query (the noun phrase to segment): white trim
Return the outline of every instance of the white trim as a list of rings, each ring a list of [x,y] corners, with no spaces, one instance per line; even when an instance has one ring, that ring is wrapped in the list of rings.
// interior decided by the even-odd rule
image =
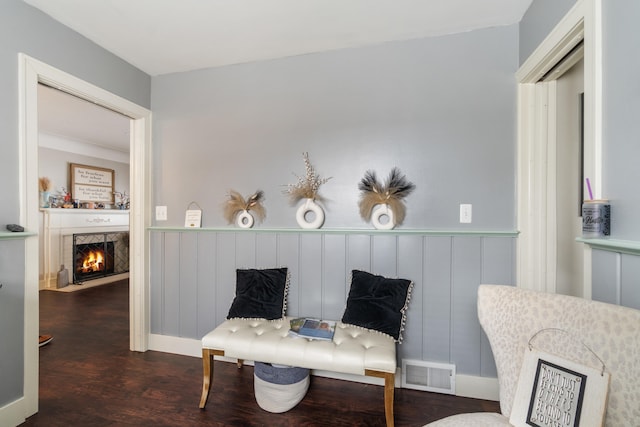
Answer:
[[[456,375],[455,379],[456,383],[456,396],[459,396],[499,401],[499,397],[498,382],[497,378],[483,377],[464,375]],[[154,334],[149,334],[149,350],[152,350],[181,355],[202,358],[202,343],[200,340],[185,338],[160,335]],[[312,370],[313,375],[324,377],[368,384],[384,385],[384,379],[351,374],[345,374],[322,370]],[[395,388],[401,388],[401,369],[398,367],[396,371],[395,380]],[[236,360],[231,358],[216,356],[214,360],[236,363]],[[252,365],[254,361],[245,361],[246,364]]]
[[[17,426],[25,422],[26,418],[25,414],[24,405],[25,401],[24,398],[20,398],[0,408],[0,425],[5,426]]]
[[[19,184],[20,222],[28,231],[39,230],[38,185],[38,83],[43,83],[132,118],[132,129],[130,163],[131,175],[130,243],[131,249],[130,278],[130,305],[131,331],[130,346],[132,350],[145,351],[149,326],[148,293],[148,244],[146,229],[149,224],[149,155],[151,143],[151,112],[129,101],[21,53],[19,59]],[[38,238],[25,239],[25,260],[24,397],[23,409],[25,418],[37,412],[38,402],[39,357],[37,338],[39,332],[38,271],[30,266],[38,265]]]
[[[467,375],[456,375],[456,396],[468,397],[472,398],[499,401],[499,384],[497,378],[473,376]]]
[[[546,89],[547,108],[546,109],[547,116],[546,155],[546,218],[546,241],[548,242],[546,252],[546,264],[545,291],[555,293],[557,289],[557,179],[557,134],[558,128],[557,117],[558,113],[556,100],[557,96],[557,81],[553,80],[546,83],[540,83],[544,90]]]
[[[550,218],[546,218],[552,206],[548,204],[550,199],[549,188],[554,183],[547,181],[547,168],[551,166],[549,160],[548,117],[541,102],[549,94],[541,95],[540,91],[549,90],[534,88],[545,84],[537,82],[563,57],[584,39],[584,50],[585,72],[584,78],[585,94],[585,176],[593,177],[596,198],[600,198],[602,185],[602,127],[601,0],[578,0],[574,6],[524,63],[515,75],[518,81],[518,200],[517,205],[518,228],[520,233],[517,252],[517,284],[521,287],[555,292],[555,280],[550,281],[549,277],[553,272],[553,265],[549,263],[555,244],[553,230],[549,229]],[[585,272],[583,284],[583,297],[591,298],[591,263],[590,252],[585,251]]]

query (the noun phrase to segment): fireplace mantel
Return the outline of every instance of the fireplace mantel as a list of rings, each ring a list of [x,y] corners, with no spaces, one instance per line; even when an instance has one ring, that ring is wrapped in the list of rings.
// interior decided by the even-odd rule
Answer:
[[[80,233],[119,231],[129,231],[129,210],[77,209],[54,208],[52,209],[41,209],[40,244],[40,288],[56,288],[56,279],[60,266],[64,264],[65,252],[69,250],[68,246],[69,236]],[[66,269],[70,267],[65,265]]]

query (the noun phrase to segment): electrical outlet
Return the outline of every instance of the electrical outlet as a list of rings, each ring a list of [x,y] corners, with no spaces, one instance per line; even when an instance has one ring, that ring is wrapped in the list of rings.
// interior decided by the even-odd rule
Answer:
[[[167,219],[167,206],[156,206],[156,221],[166,221]]]
[[[472,205],[470,204],[460,204],[460,223],[471,223],[472,221]]]

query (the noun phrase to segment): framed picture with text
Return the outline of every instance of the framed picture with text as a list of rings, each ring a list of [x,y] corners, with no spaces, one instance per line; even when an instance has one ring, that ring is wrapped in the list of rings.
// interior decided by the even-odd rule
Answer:
[[[114,203],[114,170],[110,169],[72,163],[70,165],[71,186],[72,198],[84,202]]]

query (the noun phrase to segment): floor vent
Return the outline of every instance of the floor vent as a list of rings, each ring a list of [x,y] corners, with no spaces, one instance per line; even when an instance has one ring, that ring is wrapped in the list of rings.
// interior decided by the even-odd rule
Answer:
[[[455,394],[455,365],[416,360],[402,359],[402,387],[405,388],[449,394]]]

